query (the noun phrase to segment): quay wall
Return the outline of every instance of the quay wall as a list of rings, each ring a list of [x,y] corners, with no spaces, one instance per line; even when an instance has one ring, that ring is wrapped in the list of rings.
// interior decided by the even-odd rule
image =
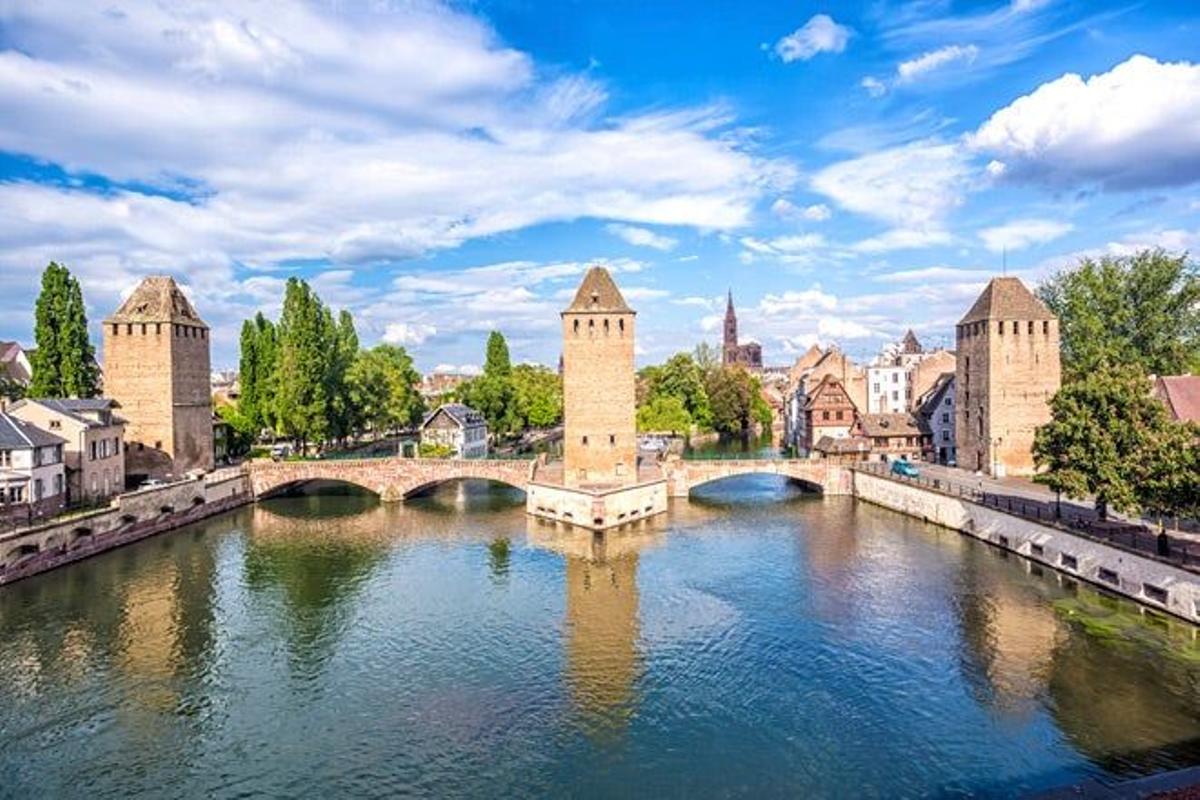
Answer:
[[[223,477],[190,479],[119,495],[106,507],[51,521],[41,525],[0,535],[0,586],[5,584],[101,553],[230,510],[253,500],[247,479],[243,473],[232,473]]]
[[[1057,570],[1192,622],[1200,624],[1200,575],[1163,562],[1047,525],[926,488],[856,470],[853,479],[855,498],[964,533]]]

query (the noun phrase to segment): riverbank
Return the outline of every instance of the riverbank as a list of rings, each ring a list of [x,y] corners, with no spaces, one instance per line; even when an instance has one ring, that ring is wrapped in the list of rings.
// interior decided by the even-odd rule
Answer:
[[[1066,574],[1193,623],[1200,624],[1200,574],[1113,544],[1098,541],[1073,532],[945,492],[868,471],[853,470],[853,495],[858,499],[958,531]]]
[[[119,495],[106,507],[55,519],[40,525],[0,535],[0,586],[105,552],[230,510],[253,501],[246,474],[227,470],[201,477],[143,489]]]

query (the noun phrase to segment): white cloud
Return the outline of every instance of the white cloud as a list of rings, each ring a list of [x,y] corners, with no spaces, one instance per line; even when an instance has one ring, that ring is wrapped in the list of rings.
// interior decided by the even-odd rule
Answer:
[[[800,265],[809,263],[817,251],[827,248],[825,239],[821,234],[809,233],[811,234],[788,235],[765,240],[750,236],[742,237],[737,241],[744,249],[739,257],[743,263],[750,263],[757,257],[772,257],[784,263]]]
[[[381,339],[389,344],[406,345],[420,345],[437,333],[437,329],[434,325],[397,322],[387,324]]]
[[[860,82],[860,86],[872,97],[880,97],[887,93],[888,89],[886,84],[882,81],[872,76],[865,76]]]
[[[859,339],[872,337],[876,334],[868,327],[851,319],[840,317],[822,317],[818,323],[818,335],[824,339]]]
[[[642,247],[647,247],[662,251],[670,251],[677,246],[678,240],[669,236],[658,234],[648,229],[619,223],[613,223],[606,226],[607,231],[630,244]]]
[[[669,290],[648,287],[632,286],[627,286],[619,289],[627,301],[650,300],[661,299],[670,296]]]
[[[810,18],[806,24],[792,33],[782,38],[775,44],[774,51],[786,64],[798,60],[807,60],[822,52],[840,53],[844,50],[852,32],[851,28],[838,24],[827,14],[817,14]]]
[[[951,210],[962,203],[970,171],[965,155],[957,145],[925,141],[883,150],[832,164],[817,172],[811,179],[812,188],[829,197],[844,209],[873,217],[899,227],[919,229],[932,228]]]
[[[1073,230],[1073,225],[1068,223],[1036,219],[1021,219],[1011,221],[1002,225],[986,228],[979,231],[979,236],[989,251],[998,252],[1006,249],[1012,251],[1024,249],[1032,245],[1042,244],[1061,237]]]
[[[972,63],[978,56],[979,48],[974,45],[948,45],[938,49],[926,52],[913,59],[898,64],[896,81],[900,84],[910,84],[916,82],[930,73],[956,62]]]
[[[768,294],[763,297],[758,306],[759,310],[763,315],[770,316],[806,314],[811,315],[819,311],[832,311],[837,305],[837,298],[821,290],[818,285],[806,290],[791,290],[778,294]]]
[[[467,364],[457,365],[446,363],[440,363],[431,372],[438,374],[453,374],[468,376],[472,376],[480,374],[482,370],[478,364]]]
[[[967,139],[969,146],[996,158],[996,166],[988,171],[1010,179],[1062,186],[1093,184],[1116,190],[1187,184],[1200,178],[1200,66],[1189,62],[1162,63],[1138,54],[1109,71],[1086,79],[1071,73],[1044,84],[997,112]]]
[[[815,204],[807,206],[804,210],[802,214],[805,219],[811,221],[827,221],[833,214],[825,204]]]
[[[949,281],[958,282],[976,280],[985,280],[990,276],[991,272],[952,267],[935,266],[933,267],[919,268],[888,273],[876,276],[875,280],[884,283],[914,283],[925,284]]]
[[[879,253],[907,249],[916,249],[934,246],[943,246],[953,242],[953,237],[947,231],[936,228],[928,229],[917,229],[895,228],[878,235],[857,242],[851,247],[856,251],[868,253]]]

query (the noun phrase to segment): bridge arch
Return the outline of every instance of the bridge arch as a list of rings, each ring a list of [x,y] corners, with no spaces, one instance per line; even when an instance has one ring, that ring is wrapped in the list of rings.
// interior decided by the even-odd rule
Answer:
[[[702,477],[694,481],[689,482],[687,488],[689,494],[698,488],[709,487],[723,482],[751,476],[765,476],[781,478],[786,483],[798,485],[809,491],[823,493],[825,488],[823,483],[811,477],[804,477],[792,475],[784,472],[765,469],[757,470],[747,469],[749,470]]]
[[[470,481],[485,482],[504,486],[518,490],[524,493],[528,489],[524,483],[492,475],[455,474],[453,475],[428,479],[421,482],[408,485],[403,490],[402,499],[406,500],[425,493],[439,486]]]
[[[255,493],[258,499],[270,499],[283,497],[288,491],[316,483],[336,485],[357,488],[382,499],[387,489],[367,482],[344,477],[299,477],[273,482],[263,486],[257,487]]]

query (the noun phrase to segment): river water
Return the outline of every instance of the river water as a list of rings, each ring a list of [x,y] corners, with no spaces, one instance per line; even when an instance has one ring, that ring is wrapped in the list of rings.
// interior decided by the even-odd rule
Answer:
[[[453,484],[402,506],[383,506],[364,496],[308,496],[269,501],[0,590],[0,797],[170,797],[615,796],[874,797],[1018,794],[1098,775],[1129,776],[1200,763],[1200,645],[1195,628],[1155,618],[967,538],[850,499],[810,496],[772,477],[716,483],[642,528],[599,538],[527,520],[517,491],[472,482]]]

